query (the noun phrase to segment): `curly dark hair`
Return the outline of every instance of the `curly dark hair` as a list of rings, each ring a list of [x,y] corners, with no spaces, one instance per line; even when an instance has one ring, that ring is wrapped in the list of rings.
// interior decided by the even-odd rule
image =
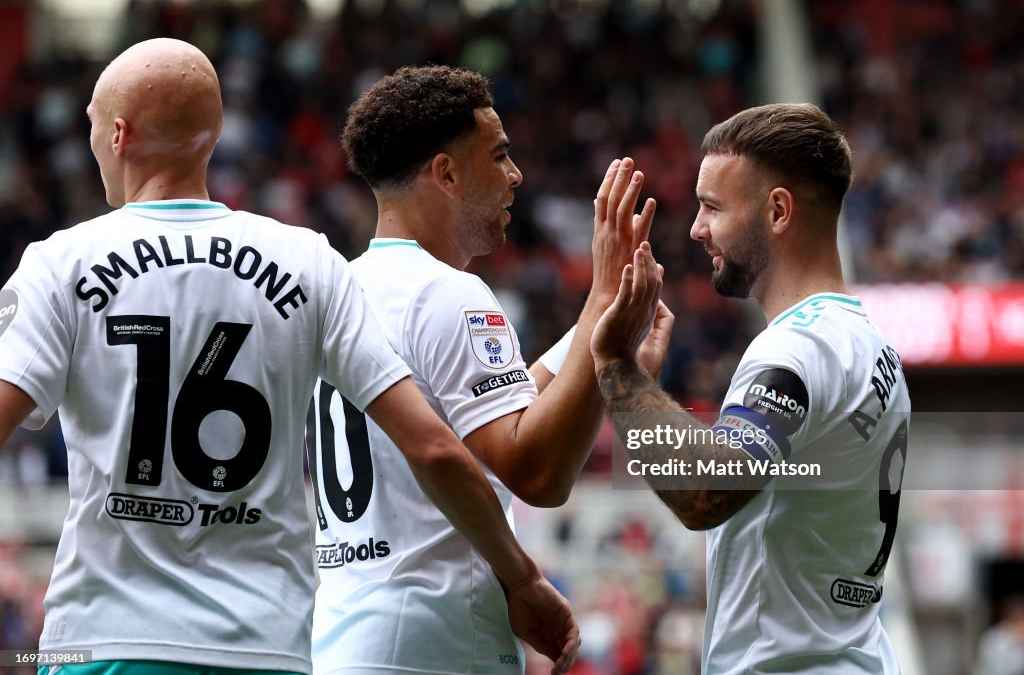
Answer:
[[[351,106],[341,139],[351,168],[374,188],[400,186],[407,183],[426,162],[452,142],[475,128],[474,109],[494,107],[487,79],[476,72],[444,66],[404,67],[377,82]]]
[[[852,180],[852,157],[850,147],[842,131],[829,116],[813,104],[772,104],[747,109],[716,125],[707,132],[702,145],[703,154],[731,154],[748,157],[789,179],[822,188],[828,204],[837,214]]]

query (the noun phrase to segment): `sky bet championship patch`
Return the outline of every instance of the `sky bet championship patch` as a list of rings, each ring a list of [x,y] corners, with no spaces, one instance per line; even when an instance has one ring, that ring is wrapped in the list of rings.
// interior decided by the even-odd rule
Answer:
[[[501,369],[512,363],[515,355],[515,348],[508,322],[504,314],[490,309],[489,311],[466,311],[465,315],[474,355],[485,367],[493,369]]]

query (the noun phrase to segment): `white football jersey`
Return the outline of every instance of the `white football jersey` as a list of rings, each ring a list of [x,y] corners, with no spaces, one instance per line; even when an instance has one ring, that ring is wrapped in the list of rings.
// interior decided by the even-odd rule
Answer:
[[[755,459],[777,462],[821,464],[822,477],[776,478],[734,516],[707,534],[707,609],[703,659],[705,675],[792,673],[843,675],[894,675],[901,672],[879,617],[884,572],[895,534],[908,437],[910,401],[898,356],[867,318],[858,300],[845,294],[814,294],[779,315],[751,344],[742,358],[722,408],[720,424],[736,428],[754,426],[766,432],[767,443],[747,447]]]
[[[310,431],[314,435],[318,523],[316,554],[321,582],[317,592],[313,637],[313,657],[315,673],[376,673],[401,672],[461,674],[522,673],[524,655],[510,627],[504,594],[490,568],[419,487],[400,450],[380,428],[357,413],[330,387],[320,384],[311,410]],[[352,262],[352,268],[392,346],[412,369],[413,377],[430,405],[460,438],[502,416],[528,407],[537,397],[537,388],[523,361],[517,336],[490,289],[477,277],[440,262],[411,240],[373,239],[367,252]],[[485,471],[512,525],[511,492],[484,466]]]
[[[410,371],[389,347],[345,261],[321,235],[205,200],[139,202],[63,231],[30,247],[0,296],[11,309],[0,326],[0,377],[22,388],[38,405],[28,424],[37,428],[58,409],[68,450],[70,502],[46,599],[42,649],[91,650],[94,659],[152,659],[219,666],[308,672],[315,571],[309,552],[312,536],[304,498],[303,433],[307,404],[318,375],[333,383],[360,410]]]

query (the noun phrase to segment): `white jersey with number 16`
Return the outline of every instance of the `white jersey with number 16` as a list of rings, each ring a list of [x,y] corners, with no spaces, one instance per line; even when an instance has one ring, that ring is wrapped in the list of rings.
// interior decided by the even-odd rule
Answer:
[[[58,233],[28,248],[17,271],[0,292],[0,304],[13,307],[0,323],[0,377],[24,390],[38,405],[28,423],[38,427],[58,409],[68,450],[70,502],[45,603],[44,649],[91,650],[94,659],[144,659],[249,669],[310,671],[309,646],[315,574],[308,548],[312,538],[305,506],[302,452],[306,405],[318,375],[333,384],[360,410],[410,371],[388,345],[346,263],[321,235],[204,200],[139,202]]]

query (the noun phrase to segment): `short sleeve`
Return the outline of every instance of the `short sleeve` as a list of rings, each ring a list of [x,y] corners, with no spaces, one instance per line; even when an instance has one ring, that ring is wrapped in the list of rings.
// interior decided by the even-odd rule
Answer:
[[[830,410],[830,400],[840,390],[834,382],[826,382],[827,374],[842,378],[842,369],[829,367],[832,354],[820,336],[800,329],[785,327],[774,327],[755,338],[744,355],[733,377],[716,427],[738,434],[744,430],[748,433],[742,436],[744,450],[755,459],[782,463],[797,454],[814,439],[812,430],[822,428],[818,422],[824,410]]]
[[[46,264],[40,250],[41,244],[33,244],[26,251],[18,268],[0,292],[0,378],[18,387],[31,397],[37,406],[23,424],[26,428],[39,429],[46,423],[64,400],[74,341],[72,326],[61,297],[63,291],[56,278]]]
[[[395,353],[370,308],[362,290],[355,278],[348,263],[321,235],[320,249],[322,290],[328,300],[324,309],[322,358],[320,376],[335,387],[345,398],[362,412],[381,394],[411,372],[403,360]]]
[[[405,329],[414,364],[440,404],[449,424],[459,437],[463,438],[482,426],[500,417],[527,407],[537,398],[537,387],[524,362],[516,332],[493,294],[479,278],[468,274],[445,275],[431,282],[417,297],[407,316]]]

